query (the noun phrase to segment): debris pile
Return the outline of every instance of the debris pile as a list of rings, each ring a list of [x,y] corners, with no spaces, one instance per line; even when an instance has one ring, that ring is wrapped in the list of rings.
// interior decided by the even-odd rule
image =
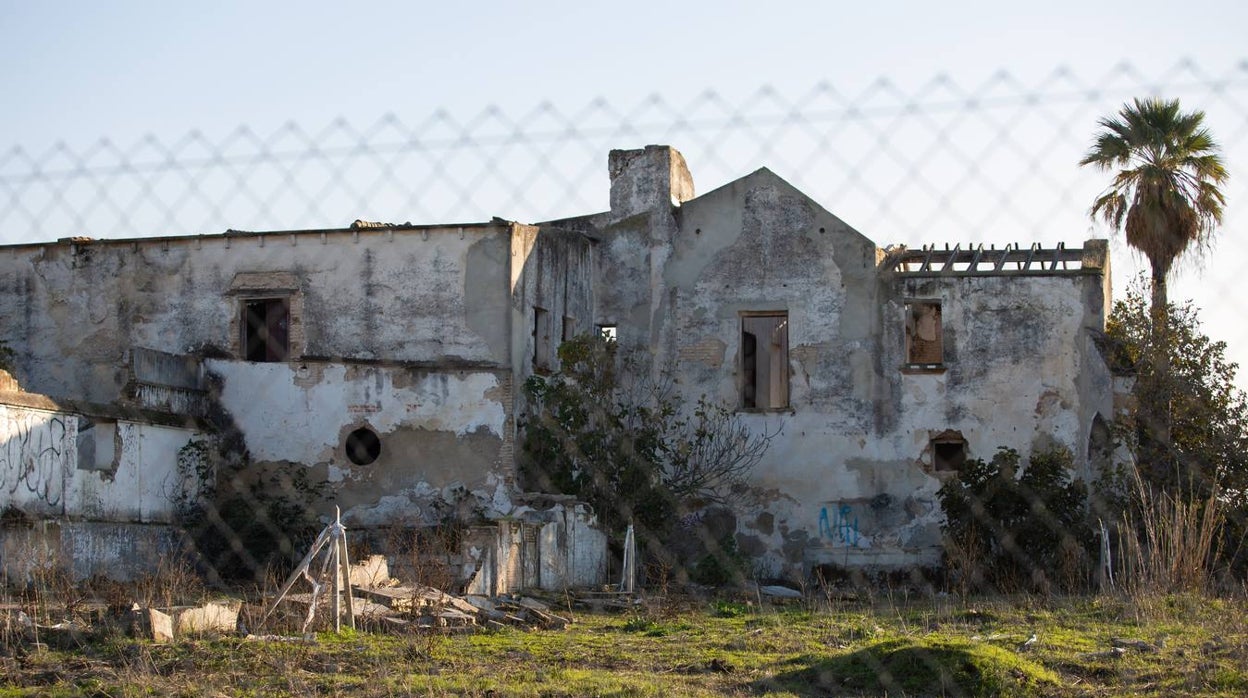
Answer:
[[[391,632],[437,631],[450,633],[511,627],[527,629],[562,630],[573,622],[569,613],[552,609],[549,603],[523,595],[503,595],[491,598],[478,595],[456,595],[428,586],[404,583],[390,577],[384,556],[374,555],[350,567],[351,607],[358,627]],[[309,593],[285,594],[278,610],[289,618],[309,617],[309,612],[320,613],[329,609],[332,600],[322,597],[316,599],[316,608],[310,608],[315,595]]]

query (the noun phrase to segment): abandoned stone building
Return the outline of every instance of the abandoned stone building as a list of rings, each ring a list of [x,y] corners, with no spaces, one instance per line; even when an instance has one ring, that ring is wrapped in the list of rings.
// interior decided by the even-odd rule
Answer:
[[[772,574],[799,574],[820,563],[886,568],[939,564],[941,515],[935,492],[966,458],[989,457],[1000,447],[1066,446],[1085,476],[1113,406],[1113,379],[1095,343],[1110,304],[1108,245],[1095,239],[1078,248],[880,247],[769,170],[761,169],[698,197],[682,155],[666,146],[610,153],[610,211],[531,225],[500,220],[466,225],[355,224],[350,228],[109,240],[82,238],[0,247],[0,334],[15,353],[13,383],[0,385],[0,507],[41,523],[38,541],[71,563],[76,574],[140,566],[173,544],[169,526],[179,503],[199,496],[205,472],[187,457],[233,446],[258,470],[295,466],[326,482],[324,511],[339,505],[349,528],[423,524],[462,508],[499,525],[487,561],[474,549],[477,567],[514,568],[512,585],[558,586],[604,582],[605,546],[588,507],[560,498],[526,494],[516,475],[517,421],[525,409],[520,387],[532,372],[556,368],[560,340],[609,327],[619,343],[677,371],[682,390],[733,405],[753,430],[780,432],[752,475],[753,494],[733,512],[736,545]],[[8,530],[1,550],[7,564],[36,537]]]

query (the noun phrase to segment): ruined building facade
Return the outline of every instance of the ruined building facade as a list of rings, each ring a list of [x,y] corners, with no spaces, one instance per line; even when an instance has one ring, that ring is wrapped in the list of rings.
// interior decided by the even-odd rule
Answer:
[[[517,566],[524,580],[550,586],[602,580],[601,538],[583,504],[526,495],[516,477],[517,423],[525,408],[520,386],[532,372],[556,368],[559,341],[609,326],[622,347],[676,371],[682,390],[733,405],[753,429],[780,433],[751,477],[752,495],[733,512],[737,547],[775,574],[794,574],[820,563],[889,568],[938,564],[940,512],[934,493],[966,458],[989,457],[999,447],[1066,446],[1085,476],[1112,411],[1113,381],[1095,343],[1110,303],[1107,244],[1091,240],[1079,248],[882,248],[765,168],[697,197],[684,159],[673,148],[654,146],[610,154],[611,204],[608,212],[531,226],[501,220],[469,225],[358,225],[345,229],[113,240],[72,239],[0,247],[0,314],[18,385],[0,386],[0,506],[77,531],[59,534],[67,556],[138,556],[136,526],[162,530],[204,477],[191,457],[210,448],[243,451],[256,470],[298,467],[327,484],[326,506],[339,505],[350,527],[429,524],[458,508],[517,527],[489,564]],[[525,546],[561,547],[560,556],[532,555]]]

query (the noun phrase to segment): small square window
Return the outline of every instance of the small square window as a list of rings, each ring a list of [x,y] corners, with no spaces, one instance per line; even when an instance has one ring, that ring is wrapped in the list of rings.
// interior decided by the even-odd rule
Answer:
[[[751,314],[741,317],[741,353],[742,383],[741,404],[744,409],[777,409],[789,406],[788,323],[787,311],[782,313]]]
[[[272,298],[268,299],[248,299],[243,301],[242,344],[244,357],[247,361],[266,362],[278,362],[285,361],[289,354],[290,303],[288,298]]]
[[[617,337],[617,325],[611,324],[601,324],[596,327],[600,337],[607,341],[616,341]]]
[[[914,301],[906,304],[905,328],[906,344],[906,364],[913,366],[922,366],[937,367],[943,364],[943,343],[942,310],[940,301]]]
[[[932,467],[933,471],[954,472],[960,471],[967,460],[967,443],[958,431],[947,430],[933,437],[931,441],[932,461]]]

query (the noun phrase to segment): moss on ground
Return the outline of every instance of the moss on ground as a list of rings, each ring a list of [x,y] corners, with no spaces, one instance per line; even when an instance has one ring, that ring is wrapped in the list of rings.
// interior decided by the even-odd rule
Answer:
[[[227,637],[160,645],[108,633],[71,643],[35,647],[11,637],[0,648],[0,696],[154,695],[285,696],[320,695],[405,696],[692,696],[955,695],[1182,695],[1239,696],[1248,691],[1248,601],[1177,596],[1135,600],[1094,597],[1048,600],[1026,598],[956,603],[948,601],[766,608],[736,604],[658,605],[639,615],[578,615],[574,624],[561,633],[512,629],[459,635],[321,634],[312,642],[259,642]]]

